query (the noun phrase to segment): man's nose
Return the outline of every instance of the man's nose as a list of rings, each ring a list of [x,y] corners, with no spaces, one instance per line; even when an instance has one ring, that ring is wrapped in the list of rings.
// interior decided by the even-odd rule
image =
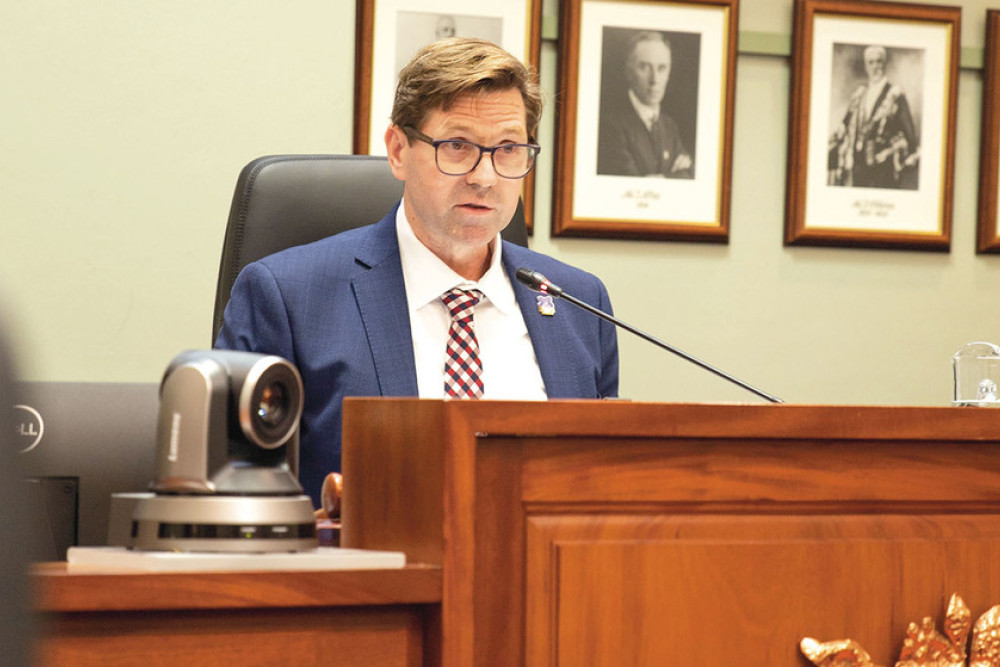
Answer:
[[[467,180],[470,184],[474,184],[484,186],[491,186],[497,181],[498,177],[495,170],[492,159],[492,154],[483,153],[479,162],[473,170],[466,175]]]

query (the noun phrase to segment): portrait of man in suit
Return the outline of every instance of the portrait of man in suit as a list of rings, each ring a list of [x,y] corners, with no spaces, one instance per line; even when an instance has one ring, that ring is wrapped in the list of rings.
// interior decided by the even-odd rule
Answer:
[[[401,70],[419,49],[433,42],[458,36],[465,37],[476,37],[500,44],[503,37],[503,18],[492,16],[482,16],[471,14],[456,14],[401,10],[396,13],[395,73]]]
[[[920,157],[919,133],[907,95],[902,85],[889,80],[890,51],[879,45],[858,46],[837,44],[834,48],[844,60],[853,54],[854,62],[860,54],[864,69],[863,82],[856,83],[857,77],[846,73],[851,91],[842,114],[834,112],[834,118],[840,119],[829,138],[828,151],[828,184],[838,186],[914,190],[918,188],[918,169]],[[895,69],[901,75],[907,68],[911,75],[920,67],[920,54],[910,49],[907,58],[901,58]],[[832,98],[837,103],[836,89]]]
[[[602,80],[597,169],[599,175],[642,176],[689,179],[694,177],[693,125],[696,114],[696,95],[672,85],[673,74],[681,63],[690,61],[688,48],[680,48],[661,31],[630,29],[623,35],[615,35],[624,29],[605,28],[605,52],[609,61],[617,60],[621,66],[609,67]],[[676,110],[685,115],[688,127],[683,128],[671,111]],[[696,48],[693,64],[697,64]]]

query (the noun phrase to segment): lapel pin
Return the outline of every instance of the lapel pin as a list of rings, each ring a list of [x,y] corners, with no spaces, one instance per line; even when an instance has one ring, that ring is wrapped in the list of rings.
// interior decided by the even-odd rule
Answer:
[[[555,310],[554,300],[552,296],[548,294],[540,294],[536,296],[538,311],[541,315],[548,316],[554,316]]]

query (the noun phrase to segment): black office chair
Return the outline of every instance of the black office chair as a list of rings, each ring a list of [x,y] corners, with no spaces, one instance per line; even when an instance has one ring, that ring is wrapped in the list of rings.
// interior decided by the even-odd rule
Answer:
[[[245,166],[238,177],[226,230],[217,286],[212,339],[213,344],[223,323],[224,310],[237,275],[246,264],[283,249],[311,242],[347,229],[377,222],[402,196],[403,184],[392,176],[386,157],[355,155],[274,155],[255,159]],[[520,201],[514,218],[503,233],[504,239],[527,246],[527,235],[523,207]]]

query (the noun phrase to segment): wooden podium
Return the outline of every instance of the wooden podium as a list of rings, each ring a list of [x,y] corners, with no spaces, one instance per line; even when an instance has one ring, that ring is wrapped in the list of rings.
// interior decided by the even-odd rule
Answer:
[[[351,399],[345,400],[343,546],[406,551],[408,561],[441,566],[441,613],[428,632],[424,656],[447,665],[806,665],[798,647],[802,637],[858,640],[881,665],[894,663],[908,624],[928,616],[941,620],[949,595],[959,592],[976,617],[1000,601],[1000,410],[956,408],[822,407],[778,405],[647,404],[611,401],[447,402],[410,399]]]

